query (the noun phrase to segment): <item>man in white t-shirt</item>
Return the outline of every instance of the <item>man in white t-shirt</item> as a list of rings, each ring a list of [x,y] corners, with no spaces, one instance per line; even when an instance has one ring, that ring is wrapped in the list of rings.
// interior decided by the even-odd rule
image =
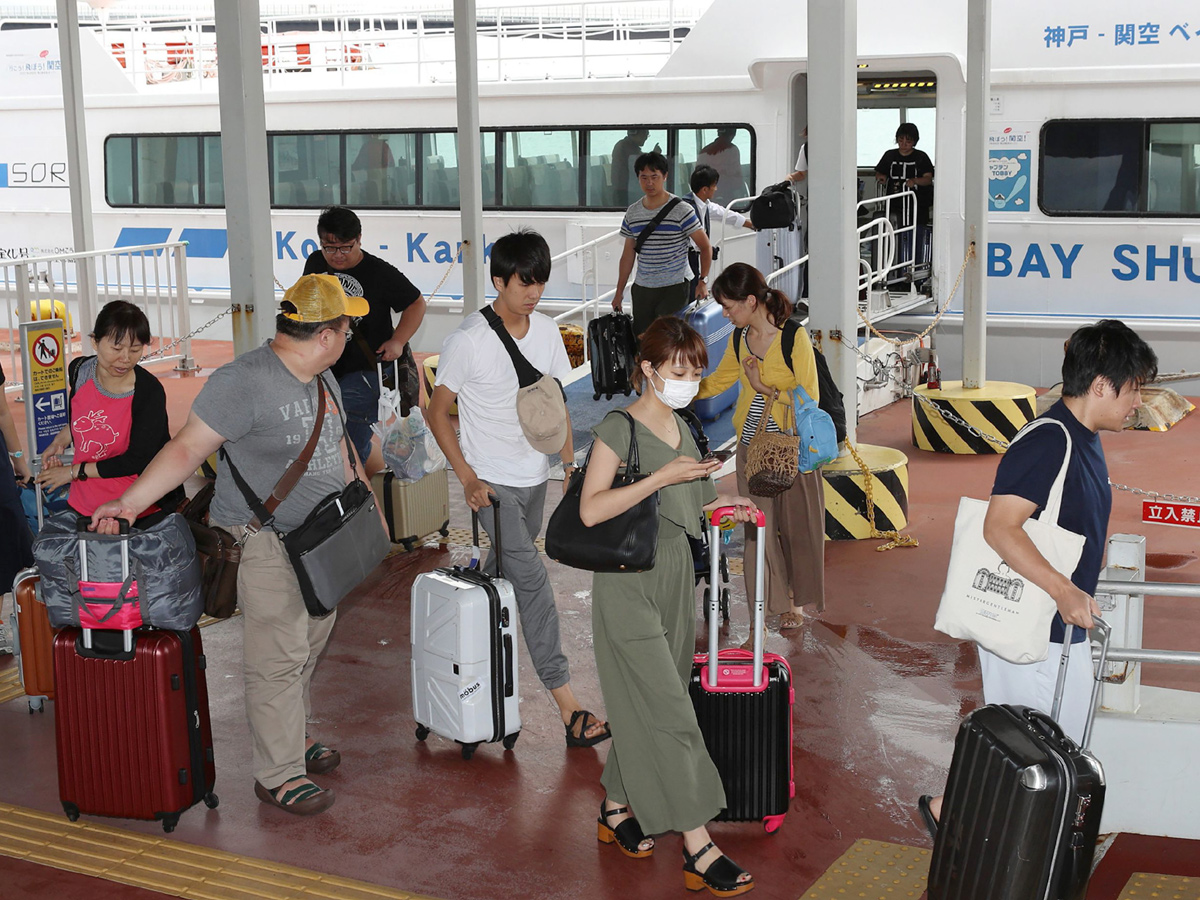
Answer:
[[[532,446],[522,430],[516,407],[519,381],[512,356],[482,311],[472,312],[444,341],[427,414],[428,425],[462,484],[466,500],[491,538],[493,548],[484,569],[495,572],[495,510],[490,495],[498,496],[502,527],[502,570],[514,587],[525,643],[539,678],[558,704],[569,746],[591,746],[610,736],[606,723],[581,707],[571,691],[568,662],[562,651],[554,592],[535,541],[541,529],[549,467],[546,453]],[[498,295],[492,307],[523,357],[539,372],[562,379],[572,370],[557,326],[552,319],[535,311],[551,270],[549,247],[540,234],[524,229],[498,238],[491,251],[490,274]],[[569,415],[561,454],[566,476],[575,465]],[[458,402],[458,437],[448,410]]]
[[[807,127],[805,127],[802,134],[802,145],[800,149],[795,167],[795,171],[786,176],[786,180],[795,183],[805,180],[807,176],[808,165],[806,152],[807,148]]]

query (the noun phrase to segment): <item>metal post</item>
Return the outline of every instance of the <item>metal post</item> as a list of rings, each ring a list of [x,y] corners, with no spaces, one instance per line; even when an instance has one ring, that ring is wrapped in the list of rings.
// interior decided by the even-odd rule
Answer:
[[[457,148],[462,230],[461,268],[463,283],[463,315],[468,315],[484,306],[484,249],[482,229],[482,180],[481,173],[478,74],[478,52],[475,26],[476,9],[474,0],[454,0],[454,30],[456,65],[456,89],[458,128]]]
[[[84,253],[95,249],[86,135],[85,113],[80,52],[80,33],[76,0],[57,0],[57,15],[64,111],[67,141],[67,161],[74,247],[75,252]],[[82,338],[84,353],[91,349],[90,329],[94,320],[96,284],[94,258],[88,257],[77,263],[76,274],[79,315],[77,322]]]
[[[260,25],[258,0],[216,0],[215,16],[218,57],[221,61],[219,84],[223,166],[229,253],[230,278],[235,356],[255,348],[274,333],[273,235],[270,213]]]
[[[186,264],[186,243],[174,250],[175,280],[175,300],[177,312],[178,326],[181,335],[187,335],[191,332],[190,319],[190,303]],[[179,347],[180,359],[175,368],[178,371],[191,371],[197,368],[191,350],[191,338],[186,336]]]
[[[1105,594],[1097,588],[1097,600],[1105,619],[1111,626],[1111,646],[1122,648],[1142,648],[1144,594],[1113,591]],[[1109,539],[1107,551],[1107,565],[1101,576],[1102,581],[1115,582],[1144,582],[1146,570],[1146,541],[1144,535],[1114,534]],[[1104,708],[1111,711],[1136,714],[1140,706],[1140,664],[1132,662],[1115,662],[1109,664],[1105,677],[1111,679],[1104,691]]]
[[[986,382],[986,331],[987,321],[986,256],[988,235],[987,222],[987,136],[990,83],[990,0],[968,0],[968,13],[965,145],[965,219],[968,244],[974,243],[975,252],[968,265],[964,286],[963,355],[963,387],[980,389]]]
[[[808,114],[811,137],[809,144],[809,222],[814,224],[810,232],[810,327],[828,338],[821,343],[834,379],[847,399],[847,440],[855,440],[858,391],[855,354],[842,341],[856,342],[858,266],[856,220],[856,48],[857,4],[836,0],[810,0],[808,7]]]

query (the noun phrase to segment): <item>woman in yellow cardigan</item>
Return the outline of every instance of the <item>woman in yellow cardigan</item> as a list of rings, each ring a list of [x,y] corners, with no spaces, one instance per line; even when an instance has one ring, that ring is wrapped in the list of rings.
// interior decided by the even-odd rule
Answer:
[[[799,475],[792,487],[772,500],[752,495],[744,473],[749,441],[763,424],[764,410],[775,388],[781,392],[764,427],[769,431],[780,431],[780,423],[792,423],[788,408],[793,396],[783,394],[800,385],[815,402],[819,399],[816,364],[811,338],[802,326],[796,333],[790,361],[783,359],[782,330],[794,307],[785,294],[769,287],[758,270],[742,262],[727,266],[710,290],[736,329],[716,370],[701,381],[699,397],[715,396],[739,381],[740,390],[733,417],[739,440],[736,457],[738,493],[750,497],[766,515],[766,614],[780,616],[779,631],[799,628],[803,622],[802,606],[809,603],[819,612],[824,609],[824,480],[819,470]],[[745,578],[749,595],[755,576],[757,528],[746,527]]]

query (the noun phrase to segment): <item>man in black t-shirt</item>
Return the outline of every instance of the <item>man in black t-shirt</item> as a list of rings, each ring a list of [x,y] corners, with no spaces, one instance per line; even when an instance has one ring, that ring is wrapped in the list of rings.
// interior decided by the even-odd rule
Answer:
[[[912,222],[912,208],[909,203],[893,204],[890,216],[897,229],[914,225],[917,239],[915,254],[910,252],[912,232],[905,232],[899,235],[897,260],[907,260],[911,254],[916,265],[928,264],[930,257],[930,215],[933,199],[933,181],[934,167],[928,155],[915,148],[920,136],[916,125],[910,122],[900,124],[896,132],[897,147],[886,151],[875,166],[875,175],[878,183],[885,185],[885,193],[890,195],[912,190],[916,196],[916,222]]]
[[[380,389],[376,361],[388,363],[400,357],[421,323],[427,304],[418,289],[395,266],[362,250],[360,219],[347,207],[329,207],[322,211],[317,224],[320,247],[306,261],[303,274],[332,274],[338,277],[347,296],[366,298],[370,309],[367,315],[354,322],[342,357],[330,368],[340,385],[347,421],[347,433],[364,464],[369,455],[372,435],[371,424],[376,421]],[[399,321],[393,328],[391,312],[400,313]]]

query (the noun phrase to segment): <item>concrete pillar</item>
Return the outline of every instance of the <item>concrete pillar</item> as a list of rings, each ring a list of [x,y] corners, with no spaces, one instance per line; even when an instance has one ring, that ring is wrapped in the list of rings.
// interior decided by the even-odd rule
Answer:
[[[986,347],[987,313],[986,268],[988,231],[987,172],[987,139],[990,99],[990,0],[968,0],[965,161],[965,232],[968,243],[975,242],[975,254],[968,264],[964,285],[963,361],[963,388],[981,389],[986,384]]]
[[[232,317],[235,356],[253,349],[275,333],[274,238],[271,222],[259,7],[258,0],[215,0],[215,16],[219,71],[218,81],[231,296],[236,310]]]
[[[80,49],[80,33],[76,0],[57,0],[57,16],[64,112],[67,142],[67,161],[74,247],[75,252],[86,252],[95,249],[90,187]],[[83,336],[83,352],[88,353],[91,348],[90,332],[96,316],[96,268],[94,259],[88,258],[77,263],[76,277],[79,307],[78,327]],[[21,317],[28,317],[28,304],[22,304]]]
[[[833,377],[844,395],[847,413],[847,439],[854,441],[856,436],[857,386],[855,353],[842,343],[842,337],[854,345],[857,333],[858,260],[855,213],[857,198],[856,152],[856,53],[857,3],[840,0],[808,0],[808,158],[810,173],[808,180],[810,329],[821,334],[821,344]]]
[[[456,91],[458,126],[457,143],[462,243],[461,256],[464,316],[485,306],[486,273],[482,227],[482,194],[478,75],[478,61],[475,0],[454,0],[454,32],[456,63]]]

